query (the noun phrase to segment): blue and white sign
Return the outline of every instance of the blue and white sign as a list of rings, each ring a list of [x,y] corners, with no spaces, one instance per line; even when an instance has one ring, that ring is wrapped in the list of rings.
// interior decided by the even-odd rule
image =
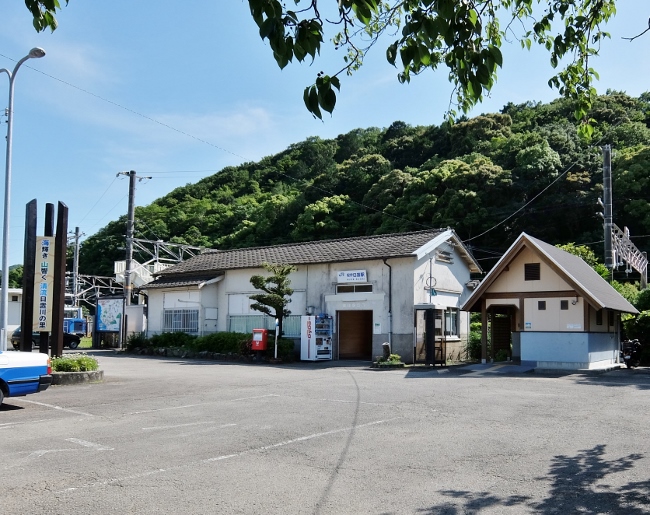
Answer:
[[[337,282],[339,283],[368,282],[366,270],[353,270],[349,271],[338,271]]]

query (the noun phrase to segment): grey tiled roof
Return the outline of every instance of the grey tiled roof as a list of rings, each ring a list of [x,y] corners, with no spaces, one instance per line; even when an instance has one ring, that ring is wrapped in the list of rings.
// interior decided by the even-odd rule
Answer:
[[[177,287],[196,286],[202,283],[215,278],[216,273],[204,275],[194,275],[189,276],[183,275],[179,276],[175,275],[161,277],[139,288],[145,290],[155,288],[170,288]]]
[[[341,239],[305,242],[263,247],[258,247],[227,250],[210,250],[161,272],[160,277],[167,277],[180,274],[184,275],[247,268],[258,268],[265,262],[269,263],[298,265],[303,264],[346,262],[373,259],[411,256],[414,251],[427,243],[446,229],[436,229],[423,231]]]
[[[628,313],[637,313],[639,312],[590,266],[581,258],[526,234],[527,239],[532,242],[551,259],[564,270],[567,275],[570,282],[575,286],[582,289],[591,294],[594,300],[599,303],[601,307]]]
[[[639,313],[636,309],[583,260],[579,257],[524,233],[522,233],[482,281],[479,286],[465,302],[461,309],[465,310],[480,309],[479,301],[485,292],[517,254],[523,246],[530,248],[555,267],[557,272],[582,296],[593,306],[598,309],[609,309],[626,313]]]

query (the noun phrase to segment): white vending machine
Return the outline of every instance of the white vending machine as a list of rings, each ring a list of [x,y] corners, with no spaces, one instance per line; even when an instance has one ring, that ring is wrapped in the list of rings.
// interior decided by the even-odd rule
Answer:
[[[328,360],[332,360],[332,346],[333,318],[326,315],[312,316],[301,316],[301,360],[307,361]]]

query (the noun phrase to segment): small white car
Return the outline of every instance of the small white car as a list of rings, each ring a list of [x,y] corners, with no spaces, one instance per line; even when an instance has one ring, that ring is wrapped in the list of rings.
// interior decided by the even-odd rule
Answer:
[[[20,352],[0,352],[0,406],[5,397],[11,397],[22,396],[46,390],[52,382],[52,375],[51,361],[48,355],[42,353]]]

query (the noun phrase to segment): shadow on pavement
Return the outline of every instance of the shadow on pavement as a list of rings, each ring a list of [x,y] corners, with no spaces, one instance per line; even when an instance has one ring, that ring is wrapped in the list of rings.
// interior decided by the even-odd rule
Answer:
[[[541,501],[534,501],[528,497],[519,495],[501,496],[486,491],[474,492],[463,490],[446,490],[439,493],[450,498],[449,502],[418,510],[418,513],[442,515],[451,515],[480,512],[487,509],[498,512],[500,507],[520,507],[519,511],[548,514],[591,513],[624,513],[629,515],[648,514],[650,507],[650,480],[628,483],[614,490],[606,481],[608,476],[632,469],[638,461],[645,457],[641,454],[633,454],[608,461],[604,459],[605,445],[598,445],[590,449],[580,451],[574,456],[557,455],[553,458],[547,475],[536,479],[551,484],[546,498]]]

